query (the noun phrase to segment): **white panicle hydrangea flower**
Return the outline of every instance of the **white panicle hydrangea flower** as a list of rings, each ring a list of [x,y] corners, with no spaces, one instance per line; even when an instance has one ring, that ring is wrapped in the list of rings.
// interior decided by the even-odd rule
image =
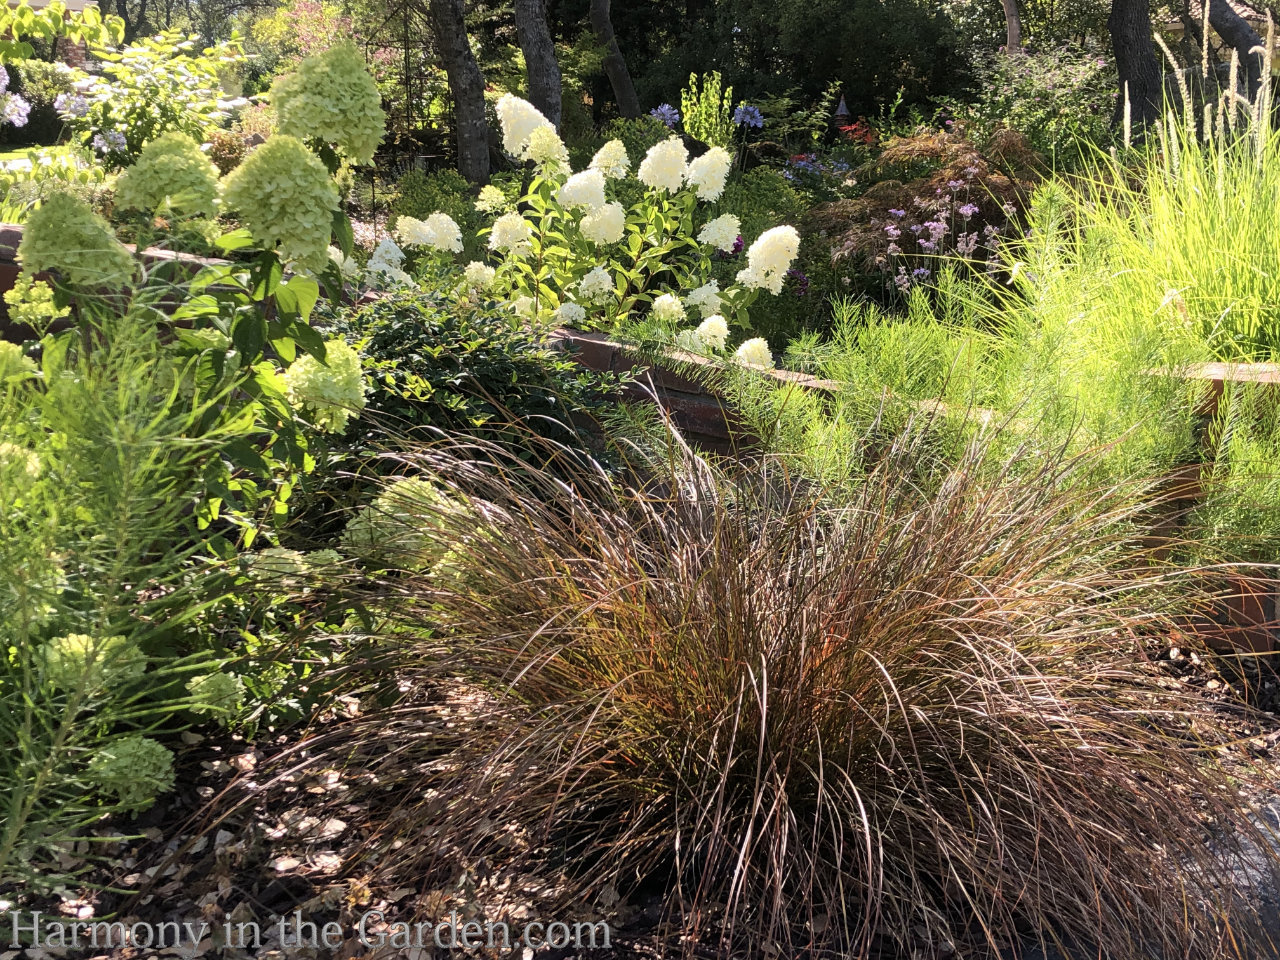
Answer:
[[[353,256],[345,256],[337,246],[329,246],[328,253],[330,260],[337,264],[344,279],[354,279],[360,275],[360,265]]]
[[[557,318],[559,322],[570,327],[580,326],[586,319],[586,310],[579,304],[572,301],[567,301],[560,306],[557,312]]]
[[[795,228],[787,225],[783,225],[766,230],[748,249],[748,267],[737,274],[738,281],[748,288],[765,288],[775,295],[780,293],[786,273],[798,253],[800,238]]]
[[[510,94],[505,94],[497,101],[496,108],[502,131],[504,148],[509,154],[525,160],[531,137],[535,130],[545,127],[554,129],[547,118],[529,102]]]
[[[638,178],[647,186],[654,190],[676,193],[682,188],[685,176],[688,152],[680,138],[673,137],[655,145],[650,149],[641,163],[637,172]]]
[[[625,211],[619,202],[611,202],[585,216],[580,223],[581,230],[588,239],[597,244],[609,244],[618,242],[622,239],[625,227]]]
[[[718,146],[712,148],[689,163],[686,174],[686,179],[689,185],[696,188],[698,199],[715,201],[722,195],[728,174],[732,164],[732,158],[726,150]]]
[[[735,215],[725,214],[712,220],[705,224],[699,233],[697,239],[702,243],[711,245],[724,252],[731,252],[736,243],[741,231],[739,219]]]
[[[402,268],[404,253],[391,238],[384,238],[377,246],[366,266],[367,274],[381,276],[388,283],[411,285],[413,280]]]
[[[425,222],[412,217],[402,216],[398,218],[395,232],[402,243],[407,245],[426,246],[440,251],[457,253],[462,251],[463,245],[461,229],[451,217],[441,212],[434,212]]]
[[[715,314],[706,318],[699,326],[696,331],[701,341],[711,349],[718,352],[724,350],[729,331],[727,323],[721,315]]]
[[[712,280],[707,283],[695,289],[685,297],[685,306],[698,310],[702,317],[707,318],[719,312],[721,305],[721,298],[719,294],[719,286],[717,281]]]
[[[530,137],[527,152],[527,159],[531,160],[548,173],[554,173],[569,167],[569,155],[566,147],[554,128],[549,125],[534,130]]]
[[[511,302],[510,306],[516,315],[524,318],[531,319],[535,316],[535,302],[532,297],[522,296]]]
[[[737,360],[746,365],[771,369],[774,365],[773,357],[766,340],[758,337],[747,340],[741,344],[735,354]]]
[[[679,322],[684,320],[686,316],[684,306],[680,299],[672,294],[663,294],[653,301],[652,312],[657,320],[667,322]]]
[[[621,140],[614,139],[606,143],[594,156],[590,164],[590,168],[599,170],[608,179],[620,179],[626,177],[630,169],[630,160],[625,146]]]
[[[567,207],[584,207],[590,210],[597,210],[605,205],[605,176],[600,170],[590,169],[572,175],[558,191],[557,198],[561,204]]]
[[[506,195],[497,187],[490,184],[482,187],[474,204],[476,211],[483,213],[496,213],[505,211],[509,205]]]
[[[614,291],[614,281],[608,271],[602,266],[596,266],[578,283],[579,295],[588,302],[595,303],[607,299]]]
[[[489,239],[489,247],[494,250],[507,251],[515,255],[522,255],[530,251],[531,228],[528,222],[518,212],[511,212],[499,217],[494,224]]]
[[[463,281],[464,287],[470,290],[484,291],[491,287],[496,277],[496,269],[479,261],[472,261],[464,268]]]
[[[677,332],[675,339],[675,346],[679,349],[690,353],[701,354],[706,353],[706,346],[697,330],[691,329],[687,329]]]

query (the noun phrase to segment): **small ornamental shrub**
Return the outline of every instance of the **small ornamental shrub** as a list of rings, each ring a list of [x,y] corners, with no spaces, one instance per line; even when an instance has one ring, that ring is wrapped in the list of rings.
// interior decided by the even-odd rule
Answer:
[[[278,133],[256,149],[224,181],[224,203],[228,210],[236,213],[257,242],[269,249],[278,248],[283,258],[313,270],[323,270],[329,259],[328,252],[335,212],[339,209],[339,194],[324,164],[296,138]]]
[[[952,105],[951,109],[973,137],[981,143],[1002,126],[1024,135],[1032,147],[1054,161],[1057,168],[1073,166],[1089,158],[1090,149],[1107,144],[1112,140],[1111,121],[1115,114],[1118,85],[1114,65],[1100,53],[1067,45],[1044,52],[1024,51],[994,54],[980,61],[974,78],[975,102]]]
[[[143,146],[168,131],[183,132],[201,144],[211,132],[221,126],[243,102],[225,100],[221,81],[226,70],[244,57],[240,45],[234,40],[203,49],[196,36],[185,36],[177,31],[166,31],[154,36],[141,38],[120,50],[107,53],[102,75],[92,77],[81,92],[62,101],[61,116],[82,142],[112,167],[126,166],[136,160]]]
[[[191,215],[215,217],[218,194],[218,169],[190,137],[177,131],[161,135],[143,148],[136,163],[117,178],[115,193],[117,205],[126,210],[135,210],[152,214],[166,209]]]
[[[336,321],[331,327],[362,347],[371,384],[367,402],[368,415],[352,430],[363,429],[370,441],[428,428],[501,436],[508,435],[513,420],[526,429],[566,439],[572,436],[571,417],[598,409],[616,386],[616,378],[590,372],[546,346],[539,335],[522,324],[481,288],[490,275],[469,268],[471,279],[460,300],[452,289],[434,293],[400,291],[360,308]]]
[[[335,147],[340,155],[356,165],[369,165],[384,135],[385,119],[377,86],[366,66],[363,56],[351,42],[341,42],[325,51],[308,57],[299,64],[296,70],[277,79],[271,89],[270,97],[279,132],[305,141],[314,140]]]
[[[68,194],[54,193],[29,218],[18,251],[18,257],[25,272],[31,274],[52,270],[73,285],[118,289],[124,286],[135,276],[135,263],[128,250],[117,241],[108,224],[82,201]]]

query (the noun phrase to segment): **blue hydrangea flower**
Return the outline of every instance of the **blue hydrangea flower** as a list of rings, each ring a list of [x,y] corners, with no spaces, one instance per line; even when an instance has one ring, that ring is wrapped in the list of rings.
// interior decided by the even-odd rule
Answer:
[[[57,96],[54,102],[55,109],[58,113],[75,118],[83,117],[88,113],[89,104],[86,98],[80,94],[62,93]]]
[[[3,107],[3,121],[21,128],[27,124],[31,106],[27,100],[20,96],[11,93],[6,95]]]
[[[740,127],[749,127],[757,129],[763,128],[764,120],[758,108],[752,105],[742,104],[737,107],[733,116],[733,123]]]
[[[674,129],[675,125],[680,121],[680,113],[676,108],[667,103],[664,103],[650,111],[650,115],[657,119],[669,128]]]
[[[123,152],[127,147],[127,141],[123,133],[114,130],[96,134],[91,143],[97,151],[104,154],[114,151]]]

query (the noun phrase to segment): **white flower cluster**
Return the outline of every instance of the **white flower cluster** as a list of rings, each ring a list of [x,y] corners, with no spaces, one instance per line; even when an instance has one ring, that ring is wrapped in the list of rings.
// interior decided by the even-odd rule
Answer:
[[[685,303],[687,307],[698,310],[702,317],[706,318],[718,313],[721,307],[721,298],[719,294],[719,286],[717,281],[713,280],[695,289],[686,296]]]
[[[764,288],[776,295],[781,292],[786,273],[798,253],[800,238],[795,228],[788,225],[782,225],[766,231],[748,249],[748,266],[737,274],[737,280],[748,288]]]
[[[359,277],[361,270],[359,263],[353,256],[345,256],[337,246],[329,246],[328,251],[329,259],[337,265],[343,278],[347,280],[354,280]]]
[[[511,155],[522,159],[526,159],[530,139],[535,130],[546,127],[551,127],[550,121],[529,102],[508,93],[502,96],[496,104],[496,111],[501,125],[504,149]]]
[[[630,160],[624,144],[619,140],[615,139],[609,141],[597,151],[590,163],[589,168],[598,170],[608,179],[623,179],[630,170]]]
[[[596,266],[578,282],[579,295],[588,302],[597,303],[607,299],[614,291],[614,281],[608,271],[602,266]]]
[[[563,324],[570,327],[580,327],[587,317],[586,310],[578,303],[571,301],[567,301],[558,308],[557,319]]]
[[[496,278],[496,269],[479,261],[472,261],[464,268],[463,287],[469,291],[486,291],[492,286]]]
[[[585,208],[591,211],[600,210],[605,204],[605,176],[599,169],[590,169],[571,175],[557,192],[557,199],[563,206]]]
[[[460,253],[463,249],[462,233],[458,224],[445,213],[436,212],[431,214],[425,222],[412,217],[402,216],[398,218],[395,231],[401,242],[410,246],[426,246],[443,252]]]
[[[689,162],[685,176],[688,185],[696,188],[698,199],[713,201],[719,199],[724,190],[728,174],[732,166],[732,157],[721,147],[716,146]]]
[[[510,212],[499,217],[494,223],[489,239],[489,249],[508,252],[516,256],[527,254],[531,249],[531,227],[522,215],[516,212]]]
[[[697,237],[699,242],[710,245],[723,252],[731,252],[734,247],[741,232],[740,221],[734,214],[724,214],[710,221],[703,226]]]
[[[626,213],[621,204],[616,202],[610,202],[584,217],[580,223],[580,228],[585,236],[594,243],[601,245],[616,243],[622,239],[625,229]]]
[[[772,354],[765,339],[757,337],[748,340],[741,344],[735,354],[737,361],[746,365],[771,369],[774,365]]]
[[[683,186],[686,174],[687,149],[679,138],[672,137],[653,146],[642,161],[637,172],[637,177],[650,189],[672,193],[678,192]]]
[[[366,266],[366,273],[371,276],[382,276],[383,282],[393,285],[412,285],[413,280],[403,269],[404,253],[390,237],[383,239],[374,251]]]
[[[676,345],[686,351],[699,354],[714,352],[722,352],[725,348],[729,331],[727,323],[723,317],[717,314],[713,314],[705,319],[696,329],[680,331],[676,339]]]
[[[683,321],[686,317],[684,306],[678,297],[669,293],[665,293],[656,298],[652,304],[651,311],[654,317],[661,322],[672,323]]]

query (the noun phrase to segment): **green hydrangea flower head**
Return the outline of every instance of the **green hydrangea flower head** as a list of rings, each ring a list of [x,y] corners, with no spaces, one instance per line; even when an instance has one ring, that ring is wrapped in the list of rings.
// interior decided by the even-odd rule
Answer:
[[[59,308],[55,303],[53,290],[46,282],[33,279],[30,274],[24,272],[19,274],[13,287],[4,293],[4,298],[11,320],[39,329],[43,328],[53,321],[69,315],[70,307]],[[4,369],[4,362],[0,361],[0,371]],[[4,380],[4,374],[0,372],[0,380]]]
[[[38,368],[34,361],[25,355],[19,345],[5,341],[0,341],[0,385],[10,382],[28,379],[38,374]],[[16,320],[20,319],[11,312],[11,317]],[[18,280],[21,282],[22,274]]]
[[[51,195],[28,218],[18,252],[18,257],[25,271],[32,274],[49,270],[56,271],[71,284],[119,290],[134,278],[135,264],[131,254],[115,237],[109,225],[84,202],[72,194],[59,192]]]
[[[301,579],[307,575],[308,568],[303,555],[299,551],[278,547],[272,547],[247,556],[249,577],[256,583],[267,585],[284,586]]]
[[[310,417],[319,430],[335,434],[344,431],[352,413],[357,414],[365,407],[364,382],[359,354],[342,339],[326,342],[326,358],[323,363],[309,355],[300,356],[284,371],[284,381],[289,402]]]
[[[376,83],[366,67],[363,56],[351,42],[344,42],[303,60],[294,72],[278,78],[271,87],[270,99],[276,115],[278,132],[304,140],[315,138],[335,146],[354,165],[369,165],[385,133],[385,117]]]
[[[252,152],[224,181],[224,206],[237,213],[256,241],[268,248],[279,246],[281,255],[307,269],[320,273],[326,266],[334,212],[340,207],[338,191],[323,163],[294,136],[274,135]]]
[[[143,147],[136,163],[122,174],[116,182],[115,197],[118,207],[154,213],[164,207],[190,215],[215,216],[219,174],[217,168],[190,136],[179,132],[168,132]]]
[[[435,484],[420,478],[402,478],[393,482],[349,521],[341,538],[341,546],[347,554],[376,569],[389,567],[417,571],[429,570],[445,556],[454,544],[443,541],[441,534],[450,514],[465,510],[464,506],[451,498]]]
[[[147,656],[123,636],[99,638],[83,634],[72,634],[52,639],[44,650],[45,675],[55,687],[69,692],[83,688],[88,694],[98,691],[110,684],[116,684],[142,675],[147,665]]]
[[[244,685],[241,679],[233,673],[217,670],[192,678],[187,684],[187,690],[196,703],[189,708],[194,712],[215,715],[225,717],[239,707],[244,698]]]
[[[114,795],[119,806],[127,810],[140,810],[150,806],[158,796],[172,788],[174,782],[173,755],[169,750],[155,740],[135,734],[111,742],[99,749],[90,762],[87,772],[88,779],[104,793]]]

